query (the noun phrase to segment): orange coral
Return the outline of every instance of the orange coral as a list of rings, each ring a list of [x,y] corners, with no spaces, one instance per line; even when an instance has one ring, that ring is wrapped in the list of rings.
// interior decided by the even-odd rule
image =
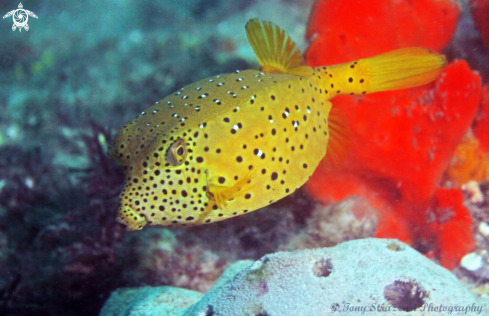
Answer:
[[[454,154],[454,156],[446,173],[449,180],[460,186],[471,181],[481,182],[489,180],[489,156],[481,150],[479,140],[468,135],[457,148]]]
[[[437,190],[437,186],[457,146],[473,120],[477,110],[480,92],[480,77],[471,71],[465,61],[458,61],[448,66],[436,82],[424,87],[357,97],[346,96],[333,99],[334,107],[341,109],[351,132],[348,148],[349,156],[342,165],[331,171],[318,168],[306,186],[309,193],[321,201],[337,201],[351,195],[360,195],[368,199],[381,212],[376,237],[395,238],[427,249],[434,248],[433,253],[445,267],[452,268],[457,265],[462,255],[471,250],[473,243],[469,225],[462,230],[459,236],[451,234],[446,227],[466,225],[467,221],[458,221],[459,215],[464,216],[469,213],[459,202],[452,208],[458,213],[441,221],[439,225],[429,225],[432,215],[429,210],[434,201],[443,208],[446,203],[455,203]],[[423,45],[438,50],[448,43],[454,30],[459,11],[457,4],[452,1],[419,0],[405,1],[382,0],[374,7],[370,1],[349,0],[345,1],[320,0],[312,14],[307,36],[314,39],[306,54],[308,64],[312,66],[342,62],[359,58],[406,46]]]

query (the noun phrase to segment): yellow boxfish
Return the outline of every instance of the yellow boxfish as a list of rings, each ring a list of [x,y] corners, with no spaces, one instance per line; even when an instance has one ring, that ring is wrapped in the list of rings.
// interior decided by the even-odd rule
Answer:
[[[205,224],[248,213],[270,204],[290,194],[306,182],[326,154],[328,141],[338,136],[338,130],[329,126],[329,116],[332,104],[329,100],[337,95],[367,94],[373,92],[406,88],[425,84],[435,79],[446,64],[445,57],[424,48],[407,48],[343,64],[313,68],[306,66],[299,50],[285,31],[270,22],[253,19],[246,24],[247,36],[260,64],[260,70],[248,70],[214,76],[186,86],[157,102],[121,128],[117,135],[111,155],[123,165],[125,170],[125,185],[120,196],[118,219],[131,230],[141,229],[146,225],[188,225]]]

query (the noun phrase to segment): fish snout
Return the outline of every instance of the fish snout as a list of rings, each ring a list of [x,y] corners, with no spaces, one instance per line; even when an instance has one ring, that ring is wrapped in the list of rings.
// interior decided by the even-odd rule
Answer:
[[[127,229],[131,231],[134,230],[141,230],[147,223],[147,221],[145,217],[132,209],[130,206],[125,205],[121,205],[118,211],[117,221],[127,226]]]

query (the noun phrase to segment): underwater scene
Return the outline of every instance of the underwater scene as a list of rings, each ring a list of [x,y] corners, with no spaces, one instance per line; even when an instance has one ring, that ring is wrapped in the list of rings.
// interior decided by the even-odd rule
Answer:
[[[0,167],[0,315],[207,316],[433,315],[489,315],[489,0],[97,0],[73,1],[51,0],[1,0],[0,5]]]

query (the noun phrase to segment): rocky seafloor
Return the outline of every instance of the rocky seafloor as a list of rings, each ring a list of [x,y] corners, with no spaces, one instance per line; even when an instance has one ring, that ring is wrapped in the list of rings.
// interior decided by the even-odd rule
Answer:
[[[188,228],[150,228],[136,232],[128,232],[115,221],[118,197],[123,181],[121,168],[105,154],[118,128],[157,100],[185,85],[210,75],[258,66],[244,32],[244,25],[249,18],[258,17],[270,20],[286,29],[303,49],[306,45],[303,35],[313,0],[266,0],[232,1],[222,0],[156,1],[93,1],[73,2],[52,0],[24,2],[24,7],[34,12],[39,19],[29,19],[30,31],[11,32],[11,20],[2,20],[0,32],[0,208],[0,315],[97,315],[110,294],[118,288],[149,286],[173,286],[206,293],[230,264],[243,259],[256,260],[273,252],[334,246],[345,241],[373,236],[377,222],[376,211],[357,196],[327,207],[317,204],[300,190],[279,202],[250,214],[208,226]],[[487,261],[488,233],[484,228],[489,216],[489,203],[472,204],[468,195],[466,202],[473,216],[477,245],[476,254],[482,263],[475,269],[457,268],[454,273],[482,303],[488,296],[489,265]],[[465,50],[454,44],[450,50],[453,58],[470,58],[470,45]],[[16,9],[17,2],[0,2],[0,13]],[[489,185],[481,184],[482,193],[489,199]],[[363,209],[360,218],[355,209]],[[471,59],[476,66],[479,56]],[[458,40],[465,43],[466,38],[459,36]]]

